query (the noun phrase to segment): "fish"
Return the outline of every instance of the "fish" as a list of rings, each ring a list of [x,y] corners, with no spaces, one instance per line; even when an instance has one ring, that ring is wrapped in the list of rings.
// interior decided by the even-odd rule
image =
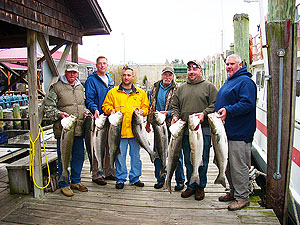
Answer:
[[[62,132],[60,142],[61,159],[62,163],[62,174],[59,180],[60,181],[64,181],[69,184],[68,173],[68,168],[71,158],[72,149],[74,137],[75,128],[77,120],[77,118],[73,115],[69,115],[71,116],[62,119],[61,122],[62,128]]]
[[[160,177],[162,177],[162,175],[166,173],[166,164],[168,149],[168,131],[167,126],[165,121],[166,117],[166,115],[157,111],[154,114],[152,125],[154,131],[154,135],[156,150],[158,157],[161,161],[161,166]]]
[[[203,163],[202,159],[203,153],[203,147],[204,143],[202,130],[200,120],[200,118],[194,114],[190,115],[189,114],[188,123],[189,141],[191,150],[190,157],[193,166],[193,170],[189,184],[190,183],[191,184],[195,182],[199,185],[200,185],[199,171],[199,167],[204,164]]]
[[[108,118],[110,125],[108,133],[108,141],[110,160],[110,166],[114,171],[115,169],[115,165],[114,165],[116,157],[120,152],[120,151],[121,131],[123,118],[124,114],[120,111],[118,111],[115,113],[110,115]]]
[[[216,113],[212,113],[208,114],[208,120],[210,125],[212,141],[214,152],[215,153],[214,158],[214,162],[217,166],[219,170],[219,173],[217,177],[214,182],[216,184],[222,184],[222,186],[226,188],[225,171],[226,171],[228,156],[228,142],[226,132],[224,126],[224,125],[221,119],[217,117],[218,113],[214,112]]]
[[[97,170],[97,176],[104,176],[103,162],[105,153],[106,143],[108,135],[107,125],[108,126],[107,120],[107,116],[104,114],[100,114],[99,118],[95,119],[95,125],[93,133],[92,144],[92,150],[93,156],[96,160],[98,169]]]
[[[182,148],[182,141],[186,122],[180,119],[178,121],[169,127],[171,134],[170,142],[168,146],[168,155],[167,170],[166,181],[164,185],[164,189],[168,189],[171,194],[172,192],[171,187],[171,183],[172,177],[177,166]]]
[[[85,148],[87,153],[90,164],[90,171],[92,171],[92,139],[93,135],[94,125],[93,119],[91,115],[89,115],[85,117],[83,124],[83,128],[85,144]]]
[[[150,157],[151,162],[153,163],[155,158],[155,155],[153,151],[150,147],[150,144],[147,138],[147,136],[146,131],[143,125],[143,116],[139,115],[138,113],[139,109],[135,109],[132,116],[132,130],[133,134],[137,141],[139,145],[147,151]]]

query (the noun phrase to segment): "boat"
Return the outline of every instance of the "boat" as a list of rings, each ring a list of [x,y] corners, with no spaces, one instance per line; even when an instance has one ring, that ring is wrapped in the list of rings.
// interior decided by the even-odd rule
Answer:
[[[267,93],[268,71],[266,60],[267,55],[263,54],[261,46],[263,43],[263,37],[261,34],[265,32],[261,32],[253,37],[253,44],[251,48],[253,55],[253,60],[250,66],[250,71],[253,75],[252,79],[256,82],[257,88],[256,122],[257,122],[256,130],[252,146],[252,164],[259,170],[264,173],[267,173]],[[289,190],[288,217],[288,224],[299,224],[300,216],[300,149],[300,78],[300,34],[298,29],[298,39],[297,62],[297,81],[296,85],[295,116],[294,136],[290,178]],[[265,179],[263,176],[259,176],[258,184],[264,189]]]

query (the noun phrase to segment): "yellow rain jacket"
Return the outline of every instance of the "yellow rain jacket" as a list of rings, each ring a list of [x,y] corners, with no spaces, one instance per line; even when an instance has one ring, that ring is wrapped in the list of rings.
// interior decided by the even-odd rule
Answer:
[[[137,108],[144,110],[144,116],[147,116],[149,111],[149,101],[147,95],[143,90],[132,85],[132,88],[129,94],[125,92],[121,85],[119,85],[108,92],[102,106],[102,109],[105,114],[110,115],[110,112],[113,108],[116,112],[121,111],[124,115],[122,125],[121,134],[121,138],[135,138],[132,132],[132,128],[131,124],[133,111]]]

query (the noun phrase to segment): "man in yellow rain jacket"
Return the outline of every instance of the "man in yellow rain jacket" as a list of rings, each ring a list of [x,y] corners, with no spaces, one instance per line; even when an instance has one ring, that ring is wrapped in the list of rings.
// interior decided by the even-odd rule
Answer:
[[[103,113],[110,115],[120,110],[124,114],[121,131],[120,154],[116,158],[115,162],[116,172],[116,189],[123,189],[126,181],[127,175],[126,159],[128,144],[130,147],[129,154],[131,158],[131,168],[129,174],[129,183],[139,187],[143,187],[145,185],[138,179],[141,175],[142,171],[142,163],[140,159],[140,148],[134,136],[132,131],[132,127],[131,123],[133,111],[137,108],[139,109],[139,114],[143,116],[147,116],[149,109],[149,101],[146,93],[142,90],[133,85],[134,75],[133,69],[126,66],[122,70],[122,83],[118,86],[110,90],[107,94],[102,106]]]

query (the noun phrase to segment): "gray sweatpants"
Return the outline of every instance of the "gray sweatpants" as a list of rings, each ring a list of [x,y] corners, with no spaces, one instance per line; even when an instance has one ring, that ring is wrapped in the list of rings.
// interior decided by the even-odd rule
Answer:
[[[243,141],[228,141],[228,163],[226,171],[226,176],[228,180],[230,187],[230,192],[235,196],[236,200],[245,201],[249,201],[249,169],[248,165],[250,161],[251,157],[251,149],[252,143],[247,143]]]

